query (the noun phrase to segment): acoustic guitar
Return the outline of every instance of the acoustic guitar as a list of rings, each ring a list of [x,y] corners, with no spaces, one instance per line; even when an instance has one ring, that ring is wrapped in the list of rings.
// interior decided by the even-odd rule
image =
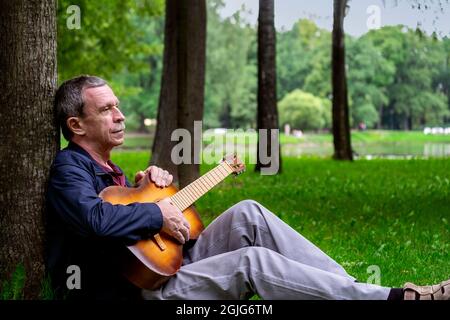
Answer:
[[[177,189],[173,184],[164,188],[157,187],[146,174],[138,188],[131,188],[116,186],[111,186],[104,189],[99,195],[103,200],[112,204],[120,204],[125,205],[136,202],[145,203],[153,203],[168,197],[171,201],[184,215],[190,226],[190,239],[197,239],[204,228],[203,224],[198,213],[192,204],[198,199],[231,174],[241,174],[245,169],[245,165],[234,155],[226,157],[214,168],[181,190]],[[180,269],[183,261],[183,246],[175,239],[164,232],[160,232],[151,238],[139,241],[135,244],[127,247],[122,258],[123,264],[123,273],[128,280],[140,288],[154,290],[166,281]]]

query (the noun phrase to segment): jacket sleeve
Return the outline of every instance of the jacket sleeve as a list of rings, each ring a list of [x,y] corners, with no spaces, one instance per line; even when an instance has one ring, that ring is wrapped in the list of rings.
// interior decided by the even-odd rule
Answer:
[[[104,201],[98,196],[95,186],[95,177],[88,171],[75,165],[61,165],[52,168],[47,194],[47,202],[70,229],[81,236],[93,236],[113,238],[131,243],[151,236],[160,231],[163,223],[162,213],[156,203],[134,203],[127,205],[114,205]]]

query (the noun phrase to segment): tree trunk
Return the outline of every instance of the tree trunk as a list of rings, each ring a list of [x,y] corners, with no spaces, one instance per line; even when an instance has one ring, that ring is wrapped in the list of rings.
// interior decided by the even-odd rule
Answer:
[[[383,115],[384,108],[382,103],[379,108],[379,112],[378,113],[379,117],[378,118],[377,129],[381,130],[382,128],[383,130],[383,119],[384,113]]]
[[[276,85],[276,33],[274,25],[274,0],[260,0],[259,5],[258,28],[258,98],[257,119],[258,135],[257,158],[257,163],[255,167],[255,171],[261,171],[261,169],[271,167],[277,170],[272,173],[281,172],[281,150],[279,140],[276,141],[277,146],[272,146],[271,129],[279,130],[278,119]],[[264,152],[269,157],[271,157],[271,164],[261,160],[260,151]],[[266,138],[264,139],[267,143],[260,145],[261,135],[260,129],[269,129],[265,131]],[[273,156],[272,152],[272,148],[277,148],[278,154]]]
[[[4,290],[12,274],[19,265],[23,266],[25,271],[25,282],[23,298],[28,299],[39,298],[44,272],[43,250],[44,236],[44,196],[51,163],[59,147],[59,136],[53,110],[53,101],[57,78],[56,57],[56,1],[0,0],[0,43],[2,47],[0,51],[0,135],[2,139],[0,146],[0,171],[2,175],[0,183],[0,280]]]
[[[349,118],[348,102],[345,59],[344,20],[347,0],[334,0],[334,12],[332,38],[332,87],[333,93],[332,112],[334,147],[334,158],[340,160],[353,160],[351,145]]]
[[[143,114],[138,112],[137,115],[139,119],[139,125],[137,131],[140,133],[146,133],[147,131],[147,126],[146,128],[145,122],[146,116]]]
[[[171,151],[176,143],[171,141],[171,134],[177,127],[177,107],[178,103],[177,86],[177,40],[178,36],[177,15],[177,7],[179,4],[177,0],[166,0],[164,48],[163,65],[156,130],[152,150],[151,164],[157,165],[169,171],[174,176],[174,181],[178,181],[178,168],[171,159]]]
[[[220,124],[222,128],[232,128],[231,117],[231,106],[229,102],[227,102],[219,118]]]
[[[194,121],[201,121],[203,117],[206,46],[206,0],[186,0],[180,1],[168,0],[166,6],[166,31],[163,73],[158,119],[158,125],[153,150],[153,157],[152,162],[169,170],[178,180],[180,189],[199,177],[199,158],[201,150],[201,135],[194,133]],[[186,129],[191,134],[190,149],[190,163],[183,163],[176,167],[171,158],[172,148],[178,143],[170,141],[171,133],[178,128]]]
[[[201,151],[201,143],[202,141],[201,132],[194,133],[194,121],[202,121],[203,117],[206,50],[206,0],[186,0],[180,2],[178,17],[179,28],[178,57],[178,127],[187,129],[191,135],[191,159],[190,164],[180,164],[178,169],[179,183],[180,187],[184,187],[199,177],[199,158]]]

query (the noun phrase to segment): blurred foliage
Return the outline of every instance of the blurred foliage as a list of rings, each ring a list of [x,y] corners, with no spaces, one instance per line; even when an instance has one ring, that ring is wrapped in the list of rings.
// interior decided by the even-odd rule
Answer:
[[[426,126],[444,125],[449,119],[449,87],[450,82],[449,63],[449,38],[439,40],[434,36],[428,36],[419,31],[400,26],[388,26],[377,30],[373,30],[358,38],[346,36],[346,56],[348,91],[351,115],[350,120],[354,127],[363,121],[368,128],[399,129],[414,129]],[[278,86],[279,100],[291,91],[299,88],[318,97],[331,99],[331,35],[329,31],[316,27],[310,20],[299,20],[290,30],[278,34]]]
[[[245,128],[250,126],[254,128],[256,121],[256,99],[257,77],[256,45],[257,39],[256,30],[249,25],[241,16],[243,12],[239,11],[229,17],[224,19],[219,16],[219,10],[224,7],[224,0],[213,0],[208,2],[207,49],[206,81],[204,123],[208,127]]]
[[[316,130],[325,128],[330,126],[331,120],[331,105],[329,100],[317,97],[309,93],[296,89],[284,97],[279,103],[280,125],[288,124],[287,123],[293,127],[304,130]]]

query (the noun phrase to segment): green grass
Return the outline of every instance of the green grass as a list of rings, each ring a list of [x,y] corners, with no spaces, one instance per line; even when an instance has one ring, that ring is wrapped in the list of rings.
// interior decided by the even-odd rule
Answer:
[[[196,203],[206,225],[219,214],[240,200],[253,199],[261,203],[318,246],[331,257],[344,266],[349,273],[364,282],[369,278],[368,267],[375,264],[381,271],[381,284],[387,286],[402,286],[407,280],[425,285],[450,278],[450,200],[450,160],[443,159],[423,160],[377,160],[346,163],[323,159],[304,159],[284,158],[282,175],[262,176],[254,173],[251,165],[244,174],[234,178],[230,177]],[[149,157],[148,152],[126,152],[113,153],[113,160],[122,167],[131,181],[138,170],[146,167]],[[203,173],[213,166],[202,166]]]
[[[25,266],[21,263],[19,263],[9,279],[5,279],[5,280],[2,284],[2,288],[0,292],[0,300],[23,300],[23,290],[25,282]]]

